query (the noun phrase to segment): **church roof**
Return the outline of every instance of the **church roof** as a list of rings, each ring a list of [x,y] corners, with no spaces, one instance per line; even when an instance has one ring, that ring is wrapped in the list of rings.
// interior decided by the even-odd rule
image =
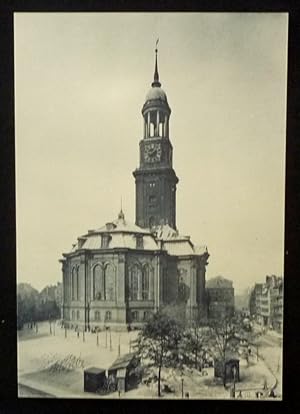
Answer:
[[[109,236],[109,243],[107,248],[111,249],[116,248],[123,248],[136,249],[137,245],[136,238],[138,235],[143,236],[143,250],[158,250],[159,248],[154,236],[149,229],[144,229],[126,220],[123,212],[121,211],[116,220],[107,223],[103,226],[97,229],[88,231],[88,233],[78,238],[78,242],[73,245],[71,252],[75,252],[79,249],[86,249],[91,250],[96,249],[100,249],[102,245],[102,238],[103,234],[107,234]]]
[[[125,221],[125,216],[121,216],[121,218],[119,213],[118,219],[111,222],[106,223],[105,225],[95,230],[92,231],[95,233],[117,233],[122,232],[133,233],[150,234],[150,230],[144,229],[126,220]]]
[[[180,235],[177,230],[175,230],[168,225],[163,225],[155,227],[152,231],[140,227],[126,220],[123,212],[121,211],[116,220],[107,223],[103,226],[95,230],[91,230],[86,234],[78,238],[77,243],[73,244],[71,252],[75,252],[79,249],[83,249],[94,250],[102,248],[102,237],[104,234],[109,236],[109,242],[107,248],[111,249],[118,248],[137,249],[137,236],[143,236],[143,250],[161,250],[165,251],[170,255],[176,256],[189,255],[202,255],[208,252],[206,246],[197,247],[193,245],[189,236]]]
[[[177,255],[175,256],[184,255],[202,255],[208,252],[206,246],[194,246],[191,241],[189,236],[180,235],[179,232],[168,225],[162,225],[155,228],[155,234],[156,240],[161,241],[162,249],[167,251],[171,255]]]

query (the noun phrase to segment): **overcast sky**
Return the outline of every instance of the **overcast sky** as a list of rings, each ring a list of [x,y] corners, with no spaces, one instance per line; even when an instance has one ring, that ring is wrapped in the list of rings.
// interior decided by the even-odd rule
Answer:
[[[233,280],[236,292],[263,280],[267,274],[283,275],[285,153],[288,14],[262,13],[185,13],[15,13],[15,96],[16,118],[17,264],[17,281],[30,283],[38,289],[61,280],[61,266],[58,261],[63,252],[68,252],[77,237],[116,218],[122,196],[125,215],[129,221],[135,221],[135,186],[132,172],[139,164],[139,141],[143,135],[142,106],[153,77],[155,40],[159,37],[159,75],[172,111],[170,122],[170,138],[174,148],[174,168],[179,178],[177,190],[177,226],[181,234],[190,235],[195,244],[208,246],[210,256],[206,278],[222,275]]]

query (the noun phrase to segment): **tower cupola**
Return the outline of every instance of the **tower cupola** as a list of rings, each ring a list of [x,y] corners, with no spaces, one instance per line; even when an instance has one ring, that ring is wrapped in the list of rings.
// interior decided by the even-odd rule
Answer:
[[[146,96],[145,102],[142,109],[142,113],[144,120],[144,138],[151,138],[155,137],[168,138],[169,136],[169,118],[171,110],[168,104],[167,96],[165,92],[161,87],[161,84],[159,80],[158,61],[158,56],[157,41],[156,45],[155,54],[155,62],[154,79],[151,85],[151,88],[148,92]]]

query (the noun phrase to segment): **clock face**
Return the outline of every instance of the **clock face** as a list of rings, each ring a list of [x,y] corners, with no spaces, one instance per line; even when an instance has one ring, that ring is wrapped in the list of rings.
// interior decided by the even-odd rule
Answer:
[[[144,146],[144,158],[146,162],[155,162],[160,161],[161,157],[161,147],[159,143],[151,143]]]

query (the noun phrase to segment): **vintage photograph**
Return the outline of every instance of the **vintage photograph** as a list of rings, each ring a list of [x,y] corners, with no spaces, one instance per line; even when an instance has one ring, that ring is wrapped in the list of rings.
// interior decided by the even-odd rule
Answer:
[[[16,187],[18,397],[23,398],[155,399],[282,400],[282,365],[284,290],[284,243],[288,13],[99,13],[19,13],[14,13],[14,44]]]

